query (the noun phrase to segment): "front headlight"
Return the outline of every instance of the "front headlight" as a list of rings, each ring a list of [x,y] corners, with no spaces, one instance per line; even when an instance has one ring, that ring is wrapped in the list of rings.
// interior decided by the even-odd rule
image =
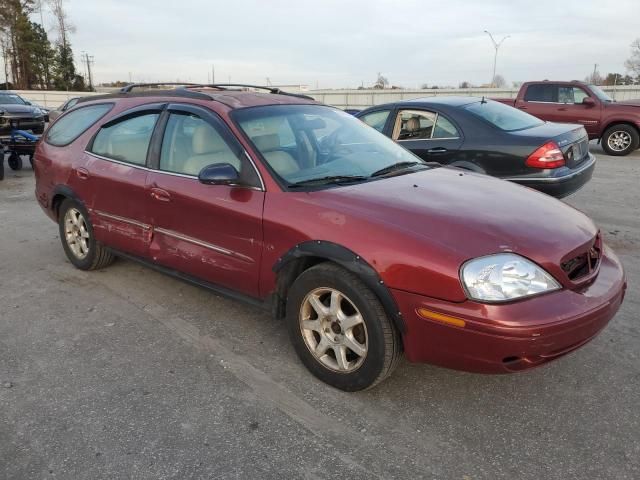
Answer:
[[[461,267],[461,281],[468,297],[471,299],[483,302],[503,302],[561,289],[560,284],[548,273],[537,265],[523,257],[510,253],[504,253],[482,257],[468,261]]]

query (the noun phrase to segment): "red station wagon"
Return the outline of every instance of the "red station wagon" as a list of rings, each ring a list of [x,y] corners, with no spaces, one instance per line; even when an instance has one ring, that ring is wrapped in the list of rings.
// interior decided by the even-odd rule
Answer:
[[[619,309],[627,285],[622,266],[589,218],[552,197],[494,178],[425,162],[350,115],[307,98],[271,89],[264,93],[237,90],[236,86],[182,86],[171,90],[127,88],[119,94],[85,98],[51,126],[35,152],[36,196],[43,209],[59,226],[63,248],[72,264],[87,271],[108,265],[116,255],[136,260],[172,275],[270,309],[276,317],[285,317],[291,340],[300,359],[315,376],[340,389],[354,391],[373,386],[390,374],[402,353],[412,362],[425,362],[473,372],[500,373],[520,371],[546,363],[582,346],[600,332]]]

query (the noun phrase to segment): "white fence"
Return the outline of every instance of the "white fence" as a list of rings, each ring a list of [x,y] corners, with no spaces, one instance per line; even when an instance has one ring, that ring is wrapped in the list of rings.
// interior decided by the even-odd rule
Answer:
[[[361,109],[380,104],[431,96],[455,95],[496,97],[501,98],[516,98],[519,89],[475,88],[477,89],[454,89],[388,90],[315,90],[303,93],[311,96],[321,102],[343,108],[350,108]],[[79,96],[94,95],[98,93],[51,91],[17,91],[16,93],[33,102],[48,108],[55,108],[61,105],[69,98]],[[618,87],[602,87],[611,97],[619,101],[634,99],[640,99],[640,86],[620,86]]]

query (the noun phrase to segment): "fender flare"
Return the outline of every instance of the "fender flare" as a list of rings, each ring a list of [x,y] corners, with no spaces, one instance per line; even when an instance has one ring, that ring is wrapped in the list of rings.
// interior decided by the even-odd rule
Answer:
[[[327,241],[314,240],[301,243],[292,248],[277,260],[272,269],[277,274],[281,272],[294,261],[305,258],[319,258],[334,262],[357,276],[365,285],[373,291],[380,301],[385,311],[400,333],[405,333],[406,329],[404,320],[396,302],[391,292],[374,268],[355,252],[341,245]]]
[[[57,185],[52,191],[50,208],[53,213],[57,216],[58,212],[56,210],[57,206],[54,202],[55,198],[60,195],[64,196],[65,198],[69,198],[79,203],[86,209],[86,207],[84,203],[76,194],[71,188],[65,185]]]

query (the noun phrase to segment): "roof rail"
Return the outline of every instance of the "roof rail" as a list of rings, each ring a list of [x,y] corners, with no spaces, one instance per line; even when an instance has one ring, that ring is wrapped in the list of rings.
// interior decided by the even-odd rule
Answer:
[[[269,93],[276,94],[291,96],[311,100],[316,100],[308,95],[292,93],[284,91],[277,87],[266,86],[247,84],[233,84],[229,83],[227,84],[183,84],[183,89],[210,88],[217,88],[222,90],[226,90],[230,87],[249,88],[269,91]]]
[[[183,87],[190,86],[196,86],[199,84],[180,82],[159,82],[157,83],[134,83],[121,88],[120,91],[122,93],[129,93],[135,88],[153,87],[162,86],[179,86]]]

